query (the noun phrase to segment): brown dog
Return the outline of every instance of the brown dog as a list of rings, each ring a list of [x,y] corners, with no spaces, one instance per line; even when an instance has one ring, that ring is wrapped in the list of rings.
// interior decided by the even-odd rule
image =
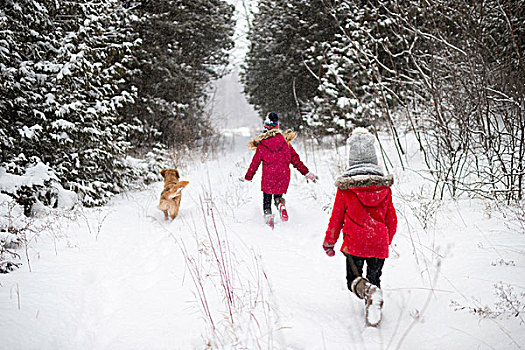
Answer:
[[[160,173],[164,178],[164,188],[162,192],[158,208],[164,212],[165,219],[168,220],[168,216],[172,221],[178,214],[180,205],[181,197],[181,193],[182,189],[190,183],[187,181],[179,181],[180,175],[177,169],[163,169]]]

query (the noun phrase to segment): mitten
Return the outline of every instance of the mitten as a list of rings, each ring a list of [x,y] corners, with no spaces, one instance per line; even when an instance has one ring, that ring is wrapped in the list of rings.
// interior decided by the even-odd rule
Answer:
[[[333,257],[335,254],[334,248],[335,244],[329,244],[325,242],[323,244],[323,248],[325,251],[325,252],[329,257]]]
[[[309,180],[314,182],[314,183],[320,178],[314,174],[310,172],[305,175],[307,181]]]

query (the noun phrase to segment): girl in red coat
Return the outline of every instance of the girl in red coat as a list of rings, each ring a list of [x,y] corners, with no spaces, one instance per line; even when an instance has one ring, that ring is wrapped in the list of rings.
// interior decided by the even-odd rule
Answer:
[[[334,246],[338,239],[342,229],[343,239],[341,250],[345,255],[347,262],[347,287],[361,299],[365,299],[367,306],[367,321],[370,303],[377,304],[379,311],[382,306],[382,293],[380,289],[380,279],[384,262],[389,252],[389,247],[396,232],[397,222],[396,212],[392,203],[392,192],[390,187],[393,183],[393,176],[384,174],[378,163],[374,146],[375,137],[363,128],[356,128],[348,140],[349,152],[349,168],[336,180],[337,192],[331,216],[324,240],[323,247],[328,256],[335,256]],[[366,279],[361,277],[365,261],[367,266]],[[370,325],[377,325],[380,320],[377,316]]]
[[[265,131],[250,142],[250,147],[256,149],[256,152],[244,179],[250,181],[252,180],[261,162],[263,163],[261,188],[263,192],[263,206],[266,223],[273,228],[274,222],[271,206],[272,198],[280,213],[282,221],[287,221],[288,217],[283,196],[287,191],[290,180],[290,162],[308,180],[316,181],[318,177],[309,172],[308,168],[303,164],[298,155],[290,143],[295,137],[295,133],[288,129],[284,134],[279,128],[279,122],[277,113],[271,112],[266,118],[264,124]]]

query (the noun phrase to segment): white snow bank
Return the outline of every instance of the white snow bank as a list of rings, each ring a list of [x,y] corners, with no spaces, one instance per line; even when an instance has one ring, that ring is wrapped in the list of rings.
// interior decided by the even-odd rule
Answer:
[[[19,175],[8,173],[6,169],[0,166],[0,191],[7,193],[15,194],[22,187],[44,186],[46,181],[57,179],[50,167],[41,162],[40,162],[35,165],[27,168],[25,174]],[[63,186],[54,180],[50,186],[56,195],[56,202],[54,206],[60,209],[70,209],[78,202],[78,195],[74,192],[63,188]],[[4,203],[12,200],[12,198],[4,194],[0,198],[0,203]],[[39,211],[37,205],[34,211]],[[0,216],[3,215],[0,211]]]
[[[46,165],[40,162],[35,165],[26,169],[26,173],[23,175],[18,175],[7,173],[6,169],[0,166],[0,190],[10,193],[14,193],[18,189],[24,186],[30,187],[34,185],[39,185],[43,186],[45,182],[51,179],[56,179],[49,166]]]

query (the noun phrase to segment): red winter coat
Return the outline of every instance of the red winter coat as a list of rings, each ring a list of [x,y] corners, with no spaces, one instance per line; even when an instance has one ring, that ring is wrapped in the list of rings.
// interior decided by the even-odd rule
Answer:
[[[302,175],[306,175],[309,171],[307,167],[302,163],[299,156],[289,142],[287,142],[280,131],[276,132],[269,131],[259,136],[256,152],[245,176],[245,180],[252,180],[261,162],[263,163],[262,173],[261,190],[266,193],[271,194],[283,194],[287,192],[290,180],[290,171],[289,164],[291,163]]]
[[[338,187],[334,205],[325,238],[325,244],[333,245],[337,242],[342,228],[343,232],[343,243],[341,248],[342,252],[356,256],[365,257],[388,258],[389,247],[396,232],[397,224],[397,218],[395,209],[392,203],[392,193],[390,187],[393,181],[392,176],[364,175],[352,176],[354,177],[339,178],[336,183]]]

